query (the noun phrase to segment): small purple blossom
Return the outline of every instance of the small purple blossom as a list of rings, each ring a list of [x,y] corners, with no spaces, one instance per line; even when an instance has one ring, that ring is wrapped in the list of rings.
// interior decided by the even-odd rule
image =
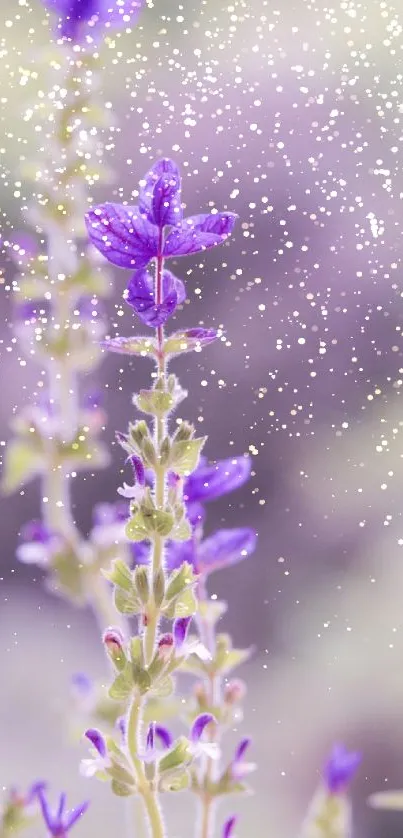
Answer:
[[[361,761],[361,754],[357,752],[348,751],[343,744],[335,744],[332,750],[329,758],[324,768],[323,775],[325,784],[330,794],[338,794],[343,793],[348,785],[351,781]]]
[[[241,528],[237,529],[224,529],[216,531],[213,535],[201,542],[197,550],[196,562],[198,570],[201,574],[207,575],[216,570],[233,565],[243,560],[253,553],[255,549],[257,540],[256,535],[250,528]]]
[[[233,838],[233,832],[236,825],[238,818],[235,816],[233,816],[227,820],[224,825],[222,832],[222,838]]]
[[[84,673],[81,672],[73,674],[71,681],[71,685],[74,692],[78,697],[83,697],[85,698],[92,694],[94,690],[94,685],[92,680]]]
[[[164,324],[175,311],[178,305],[186,299],[185,287],[182,281],[176,277],[169,271],[164,271],[162,277],[162,302],[156,303],[154,295],[154,278],[144,269],[140,269],[134,273],[129,283],[125,298],[127,303],[133,308],[139,318],[145,325],[156,328]]]
[[[251,744],[251,739],[248,737],[244,737],[240,742],[235,751],[235,753],[229,767],[229,771],[233,780],[242,782],[247,775],[255,770],[256,766],[254,763],[248,763],[244,761],[244,757]]]
[[[18,560],[25,564],[37,564],[43,567],[47,567],[51,564],[53,557],[62,546],[62,542],[59,535],[51,530],[42,521],[34,520],[25,525],[21,531],[21,543],[18,545],[16,553]]]
[[[83,803],[75,809],[69,811],[65,811],[66,803],[66,797],[65,793],[60,794],[59,803],[56,810],[52,812],[43,788],[38,788],[37,795],[43,816],[49,835],[53,838],[65,838],[70,830],[82,816],[86,811],[89,805],[88,801]]]
[[[130,206],[108,203],[94,207],[85,215],[89,237],[96,248],[111,262],[119,267],[139,269],[144,268],[151,259],[160,259],[179,256],[199,252],[222,243],[232,232],[237,216],[232,213],[213,213],[189,217],[176,226],[180,216],[179,190],[180,182],[178,170],[173,161],[163,159],[156,163],[141,182],[139,206]],[[162,232],[166,225],[172,227],[164,242]]]
[[[190,734],[191,741],[195,743],[199,742],[201,738],[206,727],[213,722],[217,721],[211,713],[205,713],[198,716],[194,722],[191,729]]]
[[[184,497],[188,504],[211,501],[216,499],[239,488],[250,478],[251,466],[251,458],[242,456],[217,461],[216,463],[209,465],[205,458],[201,458],[198,468],[187,477],[184,487]]]
[[[49,10],[54,12],[58,15],[57,32],[61,38],[78,43],[90,37],[93,39],[94,34],[108,27],[125,27],[134,25],[145,0],[44,0],[44,4]]]
[[[158,756],[158,752],[155,743],[155,739],[158,739],[164,750],[170,748],[173,742],[173,738],[167,728],[152,722],[149,726],[147,733],[146,746],[146,750],[143,756],[144,761],[149,762],[154,762]]]
[[[104,758],[107,754],[107,750],[106,741],[102,733],[97,729],[86,729],[84,736],[89,740],[100,756]]]
[[[190,623],[192,619],[191,615],[190,617],[183,617],[175,619],[173,626],[173,634],[174,638],[175,646],[178,651],[182,648],[186,640]]]
[[[133,470],[135,479],[140,486],[145,486],[146,480],[145,469],[142,461],[137,455],[131,455],[130,460]]]

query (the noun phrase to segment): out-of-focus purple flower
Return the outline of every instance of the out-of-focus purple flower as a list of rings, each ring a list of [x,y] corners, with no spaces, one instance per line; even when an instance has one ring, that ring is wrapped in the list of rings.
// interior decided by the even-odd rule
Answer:
[[[216,570],[233,565],[247,558],[255,549],[257,540],[256,535],[250,528],[240,528],[238,529],[224,529],[216,531],[213,535],[201,542],[196,553],[196,561],[198,570],[201,574],[206,575]]]
[[[217,570],[234,565],[247,558],[255,549],[257,540],[254,531],[248,528],[241,528],[237,529],[227,529],[219,530],[208,538],[200,542],[195,537],[184,542],[169,541],[166,550],[166,564],[169,571],[177,569],[186,561],[192,566],[197,574],[205,577]]]
[[[184,283],[169,271],[164,271],[162,281],[162,302],[156,303],[154,292],[154,280],[147,270],[141,269],[134,273],[129,283],[127,291],[126,302],[134,309],[140,320],[148,326],[155,328],[164,324],[175,311],[178,305],[186,299],[186,292]]]
[[[92,321],[99,320],[106,315],[106,311],[102,301],[93,296],[83,295],[77,301],[74,308],[78,315],[83,320],[87,320]]]
[[[249,479],[251,470],[251,458],[242,456],[217,461],[216,463],[209,465],[205,458],[201,458],[198,468],[187,477],[184,487],[184,497],[187,503],[202,502],[202,503],[216,499],[239,488]]]
[[[71,679],[71,693],[78,710],[86,714],[90,713],[94,708],[96,704],[96,691],[94,683],[85,673],[75,673]]]
[[[89,237],[96,248],[111,262],[119,267],[139,269],[144,268],[152,258],[174,257],[202,251],[222,243],[232,232],[237,216],[232,213],[214,213],[190,217],[184,220],[177,226],[177,217],[180,221],[180,180],[176,164],[164,158],[156,163],[141,182],[139,207],[107,203],[95,207],[87,213],[86,220]],[[165,225],[173,226],[164,242],[162,231]]]
[[[30,234],[23,231],[18,231],[12,238],[10,242],[10,254],[12,258],[17,264],[25,266],[29,264],[34,259],[39,255],[39,244],[38,239]]]
[[[250,773],[256,769],[256,764],[245,762],[244,759],[245,754],[251,743],[250,737],[246,737],[241,740],[235,751],[235,753],[229,767],[229,771],[233,780],[237,781],[241,781]]]
[[[22,528],[21,533],[22,542],[18,545],[16,553],[18,560],[26,564],[37,564],[41,566],[46,567],[50,564],[55,553],[62,548],[62,542],[59,535],[50,530],[42,521],[36,520],[29,522]]]
[[[332,750],[323,772],[323,776],[325,784],[330,794],[339,794],[345,791],[352,779],[360,763],[362,758],[360,753],[348,751],[343,744],[335,744]]]
[[[123,502],[112,503],[99,503],[94,507],[93,516],[94,525],[90,534],[91,541],[99,547],[107,549],[116,544],[126,543],[127,539],[125,535],[125,524],[129,518],[127,504]]]
[[[175,226],[181,223],[182,219],[181,194],[181,179],[178,167],[171,159],[163,158],[154,165],[140,182],[139,209],[151,223],[161,228],[167,225]]]
[[[75,809],[68,811],[65,810],[66,804],[66,796],[63,792],[60,796],[58,805],[56,810],[52,811],[45,795],[44,789],[40,788],[37,792],[37,796],[40,804],[42,813],[49,835],[53,838],[65,838],[70,830],[84,814],[90,804],[87,800]]]
[[[216,723],[215,717],[209,713],[203,713],[196,718],[190,730],[190,739],[193,753],[195,757],[199,756],[203,754],[211,759],[218,759],[220,755],[220,749],[216,742],[202,741],[202,737],[205,730],[211,723]]]
[[[58,16],[57,31],[61,38],[77,43],[82,41],[90,35],[93,40],[94,34],[110,27],[126,27],[135,25],[139,13],[144,4],[144,0],[44,0],[44,5],[51,11],[55,12]]]
[[[33,809],[37,803],[38,794],[39,790],[46,790],[47,784],[43,781],[36,781],[28,787],[25,793],[22,793],[19,788],[13,787],[9,790],[7,803],[12,806],[20,809],[24,809],[26,814],[29,814],[31,809]]]
[[[222,838],[233,838],[233,832],[236,825],[238,818],[235,816],[233,816],[227,820],[224,825],[222,832]]]
[[[90,411],[97,410],[103,407],[104,400],[102,392],[98,390],[94,390],[84,395],[82,403],[83,409]]]
[[[21,321],[25,323],[31,322],[35,322],[39,319],[48,319],[51,311],[51,302],[43,299],[35,299],[33,300],[26,300],[19,302],[15,305],[14,316],[16,321]]]

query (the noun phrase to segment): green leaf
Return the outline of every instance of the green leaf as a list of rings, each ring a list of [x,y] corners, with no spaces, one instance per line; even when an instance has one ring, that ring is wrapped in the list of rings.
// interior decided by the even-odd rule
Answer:
[[[184,332],[178,331],[168,336],[163,347],[166,355],[174,355],[195,350],[200,351],[202,347],[216,339],[220,334],[213,336],[207,341],[198,339],[190,334]]]
[[[141,605],[134,592],[130,594],[123,590],[116,587],[114,595],[114,602],[115,606],[120,613],[129,615],[139,613],[141,610]]]
[[[131,795],[134,793],[134,789],[116,781],[117,780],[112,780],[111,787],[113,793],[118,796],[122,797],[126,797]]]
[[[177,541],[184,541],[190,539],[192,532],[190,524],[188,520],[184,518],[184,519],[175,525],[170,535],[170,538]]]
[[[151,685],[151,678],[147,670],[139,666],[137,662],[132,662],[131,669],[132,676],[131,676],[135,686],[139,689],[142,694],[144,694],[150,689]]]
[[[165,599],[168,601],[174,598],[186,588],[192,585],[197,581],[192,567],[188,562],[184,562],[177,570],[173,571],[168,580],[168,584],[165,596]]]
[[[143,357],[152,356],[156,354],[156,347],[154,339],[144,336],[138,336],[129,338],[119,337],[107,340],[101,343],[106,349],[112,352],[129,355],[135,355]]]
[[[109,694],[110,698],[120,701],[128,698],[131,694],[133,690],[134,684],[132,673],[132,668],[129,664],[125,670],[118,675],[109,689]]]
[[[194,593],[192,589],[188,588],[181,593],[175,600],[174,607],[174,614],[175,618],[191,616],[197,612],[198,604]]]
[[[152,390],[141,390],[139,394],[134,398],[134,402],[138,409],[145,413],[155,416],[163,416],[169,412],[173,407],[175,403],[174,397],[168,392],[158,389],[154,389]]]
[[[148,571],[147,567],[143,566],[138,566],[135,571],[134,576],[134,586],[136,590],[138,596],[142,603],[145,604],[148,602],[149,596],[149,592]]]
[[[142,507],[142,517],[147,534],[155,533],[163,537],[168,536],[172,531],[174,524],[174,518],[171,512],[165,510],[151,509]]]
[[[178,768],[183,767],[191,762],[192,756],[189,740],[186,737],[180,736],[168,753],[160,760],[159,767],[160,774],[176,771]]]
[[[125,529],[125,533],[128,539],[132,541],[139,541],[147,539],[150,536],[144,524],[143,518],[141,513],[137,512],[127,523]]]
[[[120,559],[116,559],[112,561],[110,570],[102,571],[105,578],[113,584],[129,593],[133,593],[133,579],[132,572],[126,563]]]
[[[120,761],[112,758],[111,761],[111,766],[105,769],[108,774],[117,782],[120,784],[123,784],[129,787],[135,785],[135,780],[133,776],[128,769],[123,766]]]
[[[190,780],[189,773],[185,770],[172,775],[161,779],[160,786],[161,791],[172,792],[176,792],[183,791],[188,789],[190,785]]]
[[[138,665],[142,666],[144,661],[143,654],[142,640],[140,636],[136,635],[130,639],[130,655],[132,662]]]
[[[6,494],[11,494],[22,485],[26,483],[42,471],[44,466],[43,455],[39,449],[33,447],[29,442],[21,440],[12,440],[8,445],[6,449],[2,480],[2,491]]]
[[[153,688],[153,697],[160,699],[164,699],[170,697],[174,692],[174,682],[171,677],[167,677],[157,683]]]
[[[185,440],[174,442],[171,449],[170,464],[171,468],[177,473],[182,476],[186,476],[195,470],[198,464],[201,451],[206,441],[207,437],[191,440]]]

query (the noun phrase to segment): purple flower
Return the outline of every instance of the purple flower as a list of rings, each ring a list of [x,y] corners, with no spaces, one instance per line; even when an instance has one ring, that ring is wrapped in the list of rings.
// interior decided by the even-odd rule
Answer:
[[[163,271],[162,284],[162,299],[160,303],[156,303],[154,296],[154,278],[144,269],[140,269],[134,273],[129,283],[126,301],[134,309],[140,320],[148,326],[155,328],[165,323],[167,319],[171,316],[179,305],[186,299],[186,293],[184,283],[168,271]]]
[[[140,183],[139,209],[148,219],[152,223],[161,228],[167,225],[174,226],[180,224],[182,220],[181,195],[181,179],[179,170],[176,164],[167,158],[163,158],[152,167]]]
[[[243,780],[248,774],[255,770],[256,766],[254,763],[248,763],[244,761],[245,754],[251,743],[250,737],[246,737],[241,740],[235,751],[234,756],[229,766],[229,771],[232,779],[238,782]]]
[[[251,470],[251,458],[242,456],[218,461],[214,464],[209,465],[204,457],[201,460],[198,468],[187,477],[184,487],[184,497],[188,504],[196,502],[205,502],[214,500],[240,487],[249,479]]]
[[[37,790],[37,795],[41,808],[42,813],[49,835],[53,838],[65,838],[70,830],[86,811],[89,805],[88,801],[83,803],[75,809],[68,812],[65,811],[66,801],[66,796],[64,792],[60,795],[58,807],[53,813],[51,810],[42,787]]]
[[[30,321],[36,321],[40,318],[41,319],[48,318],[51,311],[51,305],[50,301],[41,299],[37,299],[33,300],[26,300],[22,302],[18,302],[15,308],[15,319],[26,323]]]
[[[46,568],[51,563],[56,552],[62,548],[63,543],[58,534],[52,531],[41,521],[34,520],[29,522],[22,528],[21,533],[22,541],[17,548],[16,554],[19,561],[25,564],[37,564]]]
[[[173,633],[176,650],[180,650],[182,648],[186,640],[190,623],[192,619],[191,615],[190,617],[183,617],[175,619],[173,626]]]
[[[102,733],[97,729],[89,729],[85,731],[85,737],[89,740],[96,750],[100,756],[104,758],[107,754],[107,750],[106,741]]]
[[[194,216],[181,221],[179,172],[172,160],[164,159],[157,162],[146,175],[140,185],[139,207],[106,203],[92,209],[87,213],[86,220],[89,237],[96,248],[111,262],[119,267],[139,269],[144,268],[152,258],[175,257],[199,252],[222,243],[231,233],[237,217],[234,213],[214,213]],[[165,240],[162,232],[166,225],[173,227]]]
[[[93,510],[93,521],[95,526],[107,526],[118,523],[126,523],[128,516],[127,505],[125,502],[107,503],[105,502],[96,504]]]
[[[74,674],[71,678],[71,685],[74,692],[78,697],[86,697],[93,694],[94,686],[92,680],[84,673],[79,672]]]
[[[45,6],[50,10],[55,12],[58,16],[57,30],[60,37],[77,43],[94,34],[98,30],[108,27],[119,27],[132,26],[136,21],[145,0],[44,0]]]
[[[222,832],[222,838],[233,838],[233,833],[235,826],[237,822],[237,816],[233,816],[227,820],[224,825]]]
[[[167,728],[152,722],[149,726],[147,734],[146,745],[146,752],[142,755],[145,762],[154,762],[159,754],[155,745],[155,739],[158,738],[164,750],[170,748],[173,742],[173,738]]]
[[[213,715],[209,713],[205,713],[198,716],[194,722],[191,729],[190,734],[191,741],[195,743],[199,742],[201,738],[206,727],[213,722],[217,722],[216,721]]]
[[[196,573],[205,577],[215,571],[236,564],[249,556],[255,549],[257,540],[254,531],[248,528],[241,528],[237,529],[225,529],[219,530],[205,540],[199,542],[195,537],[184,542],[168,541],[166,549],[166,564],[169,571],[177,569],[186,561],[193,567]]]
[[[361,761],[361,754],[357,752],[349,752],[342,744],[335,744],[329,758],[324,768],[323,776],[327,788],[330,794],[338,794],[344,792],[346,788],[351,781]]]
[[[240,528],[238,529],[222,529],[217,531],[211,536],[201,542],[197,550],[196,557],[196,561],[198,572],[207,575],[216,570],[236,564],[246,558],[255,550],[257,538],[253,530],[246,528]]]

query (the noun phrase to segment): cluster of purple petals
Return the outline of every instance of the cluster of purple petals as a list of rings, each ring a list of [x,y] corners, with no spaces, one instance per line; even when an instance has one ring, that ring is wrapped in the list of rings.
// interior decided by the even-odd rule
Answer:
[[[107,203],[93,208],[87,213],[86,220],[89,237],[96,248],[112,263],[122,268],[134,269],[126,294],[125,299],[145,325],[155,328],[162,326],[186,297],[184,283],[167,270],[162,272],[160,294],[158,300],[153,278],[146,269],[150,261],[154,259],[162,265],[163,260],[200,252],[220,244],[231,234],[237,217],[234,213],[210,213],[183,218],[181,202],[181,177],[178,167],[172,160],[164,158],[153,165],[140,183],[138,206],[130,206]]]
[[[205,577],[214,571],[236,564],[252,554],[256,546],[256,533],[250,528],[242,528],[220,529],[204,540],[201,539],[202,527],[205,517],[204,504],[240,488],[250,477],[251,465],[250,458],[241,456],[218,461],[210,466],[203,457],[195,471],[185,480],[183,494],[187,509],[187,515],[193,530],[192,538],[185,541],[168,541],[166,548],[166,565],[169,572],[178,568],[186,561],[193,566],[195,572]],[[149,556],[149,542],[136,542],[133,559],[138,563],[147,563]],[[175,482],[175,475],[170,476],[171,483]]]
[[[89,39],[93,40],[108,28],[121,28],[132,26],[136,23],[139,14],[144,5],[145,0],[43,0],[45,7],[57,16],[56,33],[61,38],[76,43],[82,43]]]

